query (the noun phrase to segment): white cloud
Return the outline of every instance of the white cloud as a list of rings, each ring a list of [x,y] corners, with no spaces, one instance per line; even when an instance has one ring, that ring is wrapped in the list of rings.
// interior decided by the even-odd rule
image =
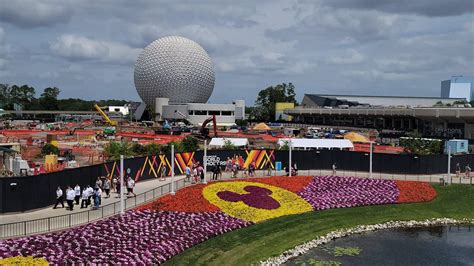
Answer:
[[[331,58],[328,59],[328,62],[334,64],[354,64],[361,63],[365,61],[365,56],[358,51],[354,49],[350,49],[342,52],[340,56],[335,56]]]
[[[72,14],[72,10],[64,5],[64,1],[47,0],[43,1],[33,0],[0,0],[0,21],[2,21],[13,24],[20,27],[26,28],[53,25],[59,23],[67,22]]]
[[[141,49],[135,49],[120,43],[106,41],[96,40],[86,37],[68,34],[64,34],[57,38],[54,42],[50,44],[50,48],[53,53],[71,60],[97,60],[106,62],[127,63],[135,62]]]
[[[360,79],[363,79],[367,81],[380,80],[380,79],[385,80],[391,81],[404,80],[408,80],[421,77],[419,75],[412,73],[401,73],[385,72],[373,69],[369,69],[367,70],[354,70],[342,71],[343,75]]]

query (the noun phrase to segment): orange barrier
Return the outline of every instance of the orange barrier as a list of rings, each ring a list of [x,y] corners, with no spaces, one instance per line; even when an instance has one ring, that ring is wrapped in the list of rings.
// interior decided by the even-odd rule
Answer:
[[[384,145],[374,145],[374,152],[377,153],[393,153],[391,154],[403,153],[404,149],[403,147],[396,147]],[[366,143],[354,143],[354,151],[366,152],[370,152],[370,144]]]

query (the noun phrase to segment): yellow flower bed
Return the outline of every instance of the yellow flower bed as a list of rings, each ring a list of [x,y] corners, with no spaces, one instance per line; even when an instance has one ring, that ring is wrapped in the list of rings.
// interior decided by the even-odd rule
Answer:
[[[313,211],[312,206],[298,195],[287,190],[277,187],[261,183],[253,182],[239,181],[237,182],[220,182],[209,185],[203,189],[203,195],[209,202],[218,207],[224,212],[234,217],[253,222],[258,222],[286,215],[298,214],[306,212]],[[268,197],[271,197],[270,201],[277,201],[277,207],[270,209],[251,207],[242,200],[234,201],[225,200],[218,196],[219,192],[237,194],[240,196],[249,196],[248,187],[257,187],[270,190]]]
[[[32,256],[26,256],[28,257],[20,256],[16,256],[14,257],[10,257],[2,259],[0,259],[0,265],[9,266],[31,266],[48,266],[49,264],[47,260],[43,258],[35,258]]]

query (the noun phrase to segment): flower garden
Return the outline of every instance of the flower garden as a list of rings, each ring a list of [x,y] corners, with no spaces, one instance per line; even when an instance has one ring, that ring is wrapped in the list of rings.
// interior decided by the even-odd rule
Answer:
[[[351,177],[323,176],[309,177],[292,177],[250,178],[245,179],[213,182],[205,185],[201,184],[181,189],[173,196],[167,195],[153,202],[130,211],[122,216],[116,216],[93,223],[59,232],[0,241],[0,264],[12,264],[25,258],[32,260],[42,258],[53,264],[88,263],[127,264],[143,264],[162,263],[185,250],[212,237],[270,219],[282,216],[333,208],[343,208],[370,205],[391,204],[430,201],[436,197],[436,192],[430,184],[420,182],[367,179]]]

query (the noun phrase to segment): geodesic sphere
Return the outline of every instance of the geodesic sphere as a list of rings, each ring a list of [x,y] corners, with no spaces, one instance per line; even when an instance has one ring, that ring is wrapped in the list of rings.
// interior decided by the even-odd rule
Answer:
[[[148,106],[154,106],[155,98],[169,98],[170,103],[205,103],[211,95],[214,87],[215,77],[212,61],[206,51],[197,43],[189,39],[177,36],[168,36],[156,40],[150,44],[142,51],[137,60],[134,71],[134,80],[135,86],[139,95]]]

